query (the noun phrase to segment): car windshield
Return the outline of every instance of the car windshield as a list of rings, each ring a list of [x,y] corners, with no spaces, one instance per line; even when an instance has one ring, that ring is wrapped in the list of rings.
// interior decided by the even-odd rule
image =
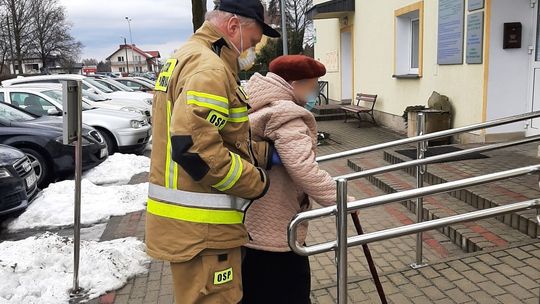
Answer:
[[[61,104],[63,103],[63,97],[62,99],[63,94],[62,91],[58,90],[46,90],[48,91],[43,91],[42,93],[47,96],[50,97],[56,101]],[[82,110],[84,111],[92,109],[92,107],[87,104],[84,101],[82,104]]]
[[[95,102],[101,102],[109,100],[101,95],[93,93],[88,90],[82,90],[82,93],[83,97]]]
[[[95,87],[101,91],[105,93],[113,93],[113,91],[95,80],[89,77],[88,77],[83,80],[85,81],[91,85]]]
[[[122,83],[112,79],[107,79],[106,81],[119,88],[123,91],[131,92],[135,92],[136,91]]]
[[[26,121],[33,120],[36,118],[24,112],[7,105],[7,104],[0,103],[0,119],[3,119],[9,121]]]
[[[94,80],[105,86],[111,90],[115,92],[122,91],[121,89],[112,85],[101,79],[96,79]]]

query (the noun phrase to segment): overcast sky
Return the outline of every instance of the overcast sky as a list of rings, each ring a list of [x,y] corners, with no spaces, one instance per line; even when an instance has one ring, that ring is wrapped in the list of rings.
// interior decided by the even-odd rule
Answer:
[[[124,17],[129,16],[132,20],[131,25],[132,29],[133,43],[145,51],[154,50],[160,51],[163,59],[168,57],[189,38],[192,33],[191,8],[191,0],[81,0],[60,0],[60,3],[66,7],[69,21],[73,24],[72,31],[73,36],[84,44],[82,59],[89,58],[94,58],[98,60],[103,60],[115,51],[122,42],[125,36],[130,41],[128,25]],[[209,9],[213,8],[213,1],[207,0]]]

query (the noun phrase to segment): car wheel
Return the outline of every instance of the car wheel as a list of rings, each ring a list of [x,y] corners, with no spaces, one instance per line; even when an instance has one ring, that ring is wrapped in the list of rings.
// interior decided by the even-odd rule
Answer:
[[[34,169],[35,173],[37,177],[37,181],[38,187],[42,189],[46,187],[50,184],[52,178],[52,174],[49,163],[46,160],[40,153],[33,149],[29,148],[20,148],[26,154],[30,161]]]
[[[114,138],[114,137],[107,132],[102,130],[98,130],[99,134],[100,133],[104,140],[107,146],[108,152],[109,155],[113,155],[116,151],[116,142]]]

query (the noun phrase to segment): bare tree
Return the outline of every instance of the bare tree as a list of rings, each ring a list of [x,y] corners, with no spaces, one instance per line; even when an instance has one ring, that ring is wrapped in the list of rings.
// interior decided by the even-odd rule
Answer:
[[[7,28],[7,22],[2,22],[0,25],[0,75],[6,73],[6,67],[5,67],[7,59],[10,57],[10,50],[9,45],[10,45],[8,29]],[[0,6],[0,20],[7,21],[7,13]]]
[[[82,59],[82,64],[85,66],[97,66],[98,64],[98,63],[97,59],[93,58]]]
[[[32,0],[31,9],[31,14],[33,34],[32,44],[37,56],[42,60],[43,66],[46,72],[49,58],[53,55],[64,57],[71,57],[73,59],[79,56],[82,44],[74,39],[70,33],[71,26],[66,19],[65,8],[58,3],[58,0]]]
[[[204,22],[205,18],[207,2],[206,0],[191,0],[192,6],[192,16],[193,30],[194,32],[201,27]]]
[[[308,44],[311,39],[310,29],[312,28],[312,20],[307,18],[307,13],[313,4],[313,0],[285,0],[285,10],[288,38],[289,54],[303,54],[305,45]],[[281,9],[280,0],[269,0],[268,13],[274,19],[281,20]],[[306,35],[307,32],[310,35]]]
[[[10,32],[13,40],[14,53],[19,67],[18,72],[22,74],[22,65],[24,57],[26,56],[28,51],[32,34],[32,21],[30,17],[30,8],[32,0],[0,0],[0,4],[7,12],[7,18],[6,23],[8,28],[8,32]]]

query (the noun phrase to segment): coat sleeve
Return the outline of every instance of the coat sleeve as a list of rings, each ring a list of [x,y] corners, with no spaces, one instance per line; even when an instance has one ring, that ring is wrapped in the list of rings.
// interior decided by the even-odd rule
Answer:
[[[172,159],[187,172],[194,181],[214,188],[221,192],[247,199],[257,199],[265,194],[269,186],[269,182],[266,172],[229,150],[225,145],[220,134],[220,129],[216,117],[222,119],[229,116],[229,103],[228,96],[232,96],[233,92],[229,92],[226,82],[227,77],[225,71],[220,69],[213,69],[199,72],[189,77],[176,100],[173,107],[170,125],[172,154]]]
[[[324,206],[334,205],[336,201],[336,184],[328,172],[321,169],[316,161],[316,156],[312,149],[313,144],[312,139],[308,134],[308,128],[301,119],[295,119],[283,125],[277,130],[267,135],[274,141],[276,149],[287,172],[297,186],[299,186],[307,195],[318,203]]]

